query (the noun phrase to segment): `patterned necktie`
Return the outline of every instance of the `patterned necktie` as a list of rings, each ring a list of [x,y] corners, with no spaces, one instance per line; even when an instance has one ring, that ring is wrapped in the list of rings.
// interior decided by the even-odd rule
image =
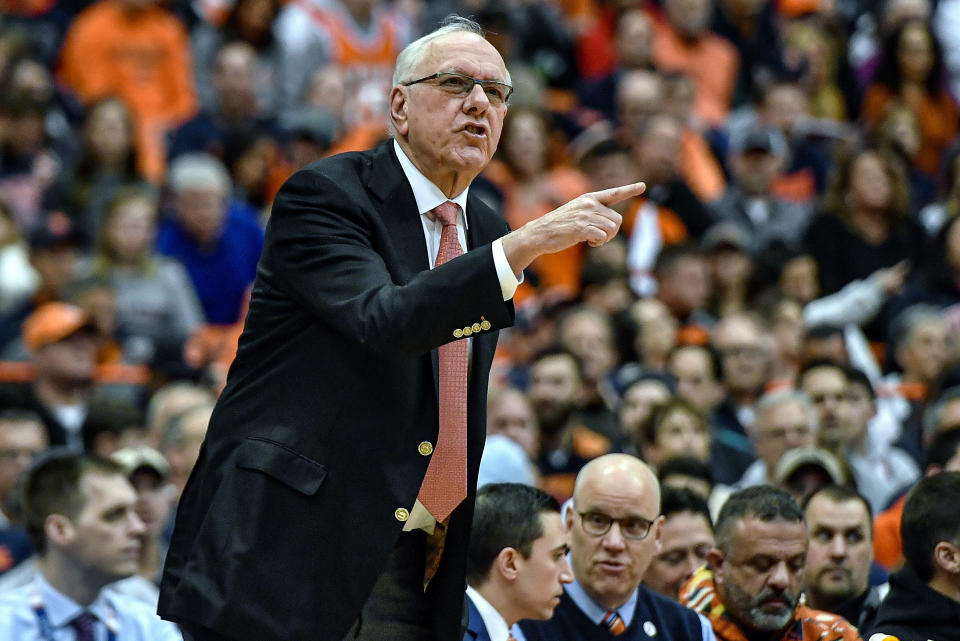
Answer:
[[[619,636],[626,630],[626,626],[623,620],[617,612],[613,610],[609,610],[603,618],[602,624],[610,631],[613,636]]]
[[[419,500],[437,521],[445,521],[452,512],[467,496],[466,468],[467,464],[466,430],[467,420],[467,376],[468,344],[465,339],[441,345],[438,350],[439,372],[439,432],[429,465],[418,496]],[[456,221],[460,206],[448,201],[433,209],[434,216],[442,225],[440,245],[435,265],[438,266],[462,254],[463,250],[458,240]]]
[[[97,619],[93,614],[87,611],[83,611],[69,623],[76,630],[76,641],[94,641],[94,625]]]

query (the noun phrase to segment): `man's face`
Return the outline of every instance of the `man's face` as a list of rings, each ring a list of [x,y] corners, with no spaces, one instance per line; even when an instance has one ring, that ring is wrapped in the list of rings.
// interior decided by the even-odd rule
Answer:
[[[844,429],[840,432],[844,444],[856,445],[866,435],[870,419],[876,414],[876,408],[874,400],[869,390],[860,382],[848,382],[845,400]]]
[[[777,463],[787,450],[802,447],[814,447],[817,435],[810,423],[806,408],[798,401],[791,400],[779,403],[759,413],[754,426],[755,447],[758,457],[765,463],[768,474],[772,474]]]
[[[642,428],[649,417],[654,406],[666,402],[670,397],[670,391],[662,382],[655,380],[646,380],[637,383],[628,388],[624,395],[619,414],[621,428],[636,444],[642,440]]]
[[[560,354],[548,356],[540,359],[531,367],[531,383],[528,394],[542,427],[547,428],[559,427],[558,423],[564,420],[576,405],[576,400],[580,390],[580,381],[577,368],[572,356]]]
[[[64,339],[41,347],[33,356],[33,361],[39,373],[48,378],[53,379],[65,384],[79,383],[92,380],[96,361],[96,353],[97,349],[94,335],[91,330],[83,329]]]
[[[216,187],[212,186],[208,188],[194,188],[184,189],[177,197],[180,216],[180,221],[185,229],[195,242],[202,244],[214,243],[220,236],[222,225],[226,215],[225,195]]]
[[[676,408],[664,416],[656,427],[656,441],[650,462],[656,466],[669,458],[677,456],[691,456],[703,462],[708,460],[711,440],[707,425],[698,417],[683,408]]]
[[[145,532],[145,527],[135,510],[137,499],[136,493],[128,481],[121,475],[90,473],[81,478],[80,486],[87,500],[79,515],[71,520],[72,526],[70,539],[65,546],[65,553],[88,573],[101,578],[105,583],[132,575],[137,570],[141,548],[140,538]]]
[[[873,554],[869,515],[865,505],[859,500],[848,500],[839,503],[820,493],[807,504],[806,513],[809,535],[809,545],[805,579],[807,591],[814,595],[819,607],[825,602],[838,603],[858,596],[866,591]]]
[[[653,557],[661,550],[661,521],[658,517],[658,497],[655,487],[622,470],[615,470],[614,473],[592,478],[581,484],[574,499],[574,508],[567,512],[567,525],[570,532],[571,562],[576,580],[594,600],[608,608],[616,608],[623,604],[641,581]],[[599,513],[615,519],[638,517],[653,523],[645,538],[638,540],[625,538],[620,523],[613,523],[604,535],[594,536],[585,531],[581,513]]]
[[[530,555],[527,559],[518,554],[516,589],[512,600],[523,618],[546,620],[551,618],[563,592],[563,584],[572,582],[573,576],[567,557],[567,533],[563,531],[561,516],[555,512],[541,512],[540,519],[543,535],[534,541]]]
[[[703,349],[692,347],[685,347],[674,352],[667,364],[667,370],[677,379],[677,395],[693,404],[705,414],[709,414],[722,398],[723,392],[719,383],[713,376],[710,361],[710,355]]]
[[[475,85],[467,96],[449,94],[432,80],[407,87],[395,87],[391,94],[391,111],[398,136],[407,143],[412,162],[433,182],[443,182],[442,177],[452,172],[474,178],[488,164],[497,148],[507,108],[506,104],[492,105],[481,87]],[[501,56],[489,42],[474,34],[456,33],[436,39],[430,44],[413,77],[401,80],[410,81],[441,72],[456,72],[482,80],[507,81],[506,70]]]
[[[690,256],[678,260],[671,271],[662,275],[659,284],[658,298],[666,304],[672,314],[680,319],[685,318],[692,312],[706,306],[710,295],[711,284],[708,263],[703,257]]]
[[[906,345],[899,350],[898,357],[904,369],[904,379],[928,383],[934,381],[941,373],[945,365],[947,352],[947,335],[946,324],[941,321],[929,321],[919,323],[913,331]]]
[[[646,586],[673,599],[677,599],[680,587],[695,571],[706,563],[707,554],[714,545],[714,537],[708,521],[702,514],[686,511],[670,515],[664,522],[662,550],[652,561],[644,576],[643,581]]]
[[[500,397],[488,408],[487,421],[487,434],[500,434],[504,435],[520,444],[531,457],[536,457],[539,446],[539,429],[531,405],[521,392],[513,390],[509,390],[501,393]]]
[[[732,391],[755,392],[763,386],[769,374],[770,354],[768,335],[753,323],[745,319],[736,318],[723,321],[714,337],[714,345],[721,354],[726,386]]]
[[[600,381],[616,364],[617,358],[611,328],[595,315],[590,313],[580,313],[567,318],[560,327],[560,340],[564,347],[575,355],[583,365],[585,378],[592,381]]]
[[[846,410],[847,382],[846,376],[841,369],[831,366],[815,367],[805,373],[801,382],[802,389],[810,399],[818,414],[820,427],[824,440],[837,442],[843,440],[843,434]]]
[[[46,433],[42,425],[38,422],[27,420],[1,420],[0,425],[0,502],[6,499],[15,487],[21,476],[30,465],[34,457],[45,449],[47,442]]]
[[[134,471],[129,478],[137,494],[136,513],[145,526],[148,536],[158,536],[166,525],[173,505],[172,499],[174,495],[166,481],[156,472],[151,469],[145,467]]]
[[[751,517],[746,517],[734,525],[727,555],[717,549],[711,550],[708,560],[713,571],[718,594],[731,617],[750,631],[772,632],[782,630],[792,619],[799,600],[808,543],[804,523],[779,520],[767,522]]]

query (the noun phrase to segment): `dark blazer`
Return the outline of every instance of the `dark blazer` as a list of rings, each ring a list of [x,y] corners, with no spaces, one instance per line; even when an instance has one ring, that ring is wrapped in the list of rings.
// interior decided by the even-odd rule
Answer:
[[[478,610],[470,597],[466,599],[468,606],[468,613],[469,619],[467,628],[462,641],[491,641],[490,637],[486,629],[485,624]]]
[[[474,196],[467,202],[469,252],[430,271],[424,235],[413,195],[389,141],[369,152],[344,154],[320,161],[296,173],[282,188],[274,204],[243,335],[196,466],[183,493],[162,580],[159,613],[166,618],[201,626],[242,641],[340,641],[357,617],[402,530],[406,511],[414,504],[429,461],[429,448],[439,432],[435,348],[454,339],[454,330],[489,321],[492,329],[473,334],[468,404],[468,497],[451,516],[442,562],[427,591],[439,640],[461,638],[467,547],[484,436],[487,381],[499,329],[513,322],[513,304],[503,301],[489,243],[509,231],[506,223]]]

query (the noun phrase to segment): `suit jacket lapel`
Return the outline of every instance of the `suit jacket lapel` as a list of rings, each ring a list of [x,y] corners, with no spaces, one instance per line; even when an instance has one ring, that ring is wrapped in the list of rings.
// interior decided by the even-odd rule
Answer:
[[[418,273],[430,268],[423,226],[412,190],[396,157],[393,147],[393,140],[389,139],[375,149],[366,184],[378,201],[379,212],[392,240],[399,249],[397,253],[401,266],[402,277],[405,282]],[[437,349],[430,351],[435,392],[439,399],[439,370]]]

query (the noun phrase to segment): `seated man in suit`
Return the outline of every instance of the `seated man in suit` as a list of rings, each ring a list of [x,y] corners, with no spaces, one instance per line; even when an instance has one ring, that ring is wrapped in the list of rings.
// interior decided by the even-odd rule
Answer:
[[[560,506],[554,498],[537,488],[515,483],[498,483],[484,486],[477,495],[467,566],[469,622],[464,641],[507,641],[511,639],[509,627],[521,619],[550,619],[563,593],[563,585],[573,580],[567,557],[568,547],[560,516]]]
[[[663,519],[659,516],[660,487],[651,469],[636,457],[623,454],[609,454],[593,460],[582,469],[577,478],[572,508],[565,512],[565,523],[570,535],[571,559],[574,581],[567,586],[553,617],[548,622],[524,621],[519,625],[525,641],[591,641],[619,636],[626,641],[655,638],[659,641],[696,640],[711,641],[715,639],[709,622],[692,611],[642,585],[641,580],[654,555],[660,551]]]

